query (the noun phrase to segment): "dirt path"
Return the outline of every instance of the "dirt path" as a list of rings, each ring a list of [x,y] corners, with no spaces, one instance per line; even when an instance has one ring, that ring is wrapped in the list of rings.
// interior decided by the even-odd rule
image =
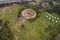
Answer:
[[[17,32],[20,32],[19,28],[22,27],[20,26],[26,22],[26,19],[23,17],[22,17],[18,18],[18,19],[15,25],[14,26],[14,30],[15,28]]]
[[[20,21],[21,22],[17,22],[14,26],[14,31],[17,31],[15,32],[20,33],[20,28],[23,23]],[[20,40],[19,39],[17,35],[16,33],[15,36],[16,40]]]

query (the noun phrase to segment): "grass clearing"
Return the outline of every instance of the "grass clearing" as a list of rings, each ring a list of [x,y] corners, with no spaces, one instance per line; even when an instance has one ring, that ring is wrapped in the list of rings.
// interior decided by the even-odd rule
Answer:
[[[57,24],[54,22],[53,22],[46,18],[46,14],[47,16],[46,12],[38,12],[40,11],[36,9],[35,8],[35,6],[31,7],[33,6],[30,7],[29,5],[29,7],[25,5],[21,5],[20,3],[20,6],[15,6],[17,7],[13,6],[13,9],[9,11],[5,11],[3,14],[3,11],[0,17],[0,19],[2,19],[4,21],[9,21],[9,25],[14,34],[15,34],[16,40],[48,40],[48,37],[49,39],[51,35],[49,34],[51,33],[55,33],[55,31],[57,27],[54,27],[59,24],[60,24],[60,19],[59,22]],[[21,14],[21,11],[26,8],[33,8],[34,10],[38,11],[37,13],[38,17],[37,15],[36,19],[27,20],[26,23],[25,22],[22,27],[20,24],[19,28],[17,25],[15,28],[15,25],[17,21],[17,17],[19,10]],[[52,29],[48,29],[50,28],[50,26],[49,26],[50,24]],[[57,16],[54,12],[53,15],[54,13],[54,17],[56,15]],[[17,30],[18,28],[19,32]],[[60,18],[59,15],[58,17]],[[36,8],[37,8],[37,7],[36,6]],[[46,31],[47,31],[47,32],[46,33]],[[49,28],[48,28],[48,27],[49,27]]]

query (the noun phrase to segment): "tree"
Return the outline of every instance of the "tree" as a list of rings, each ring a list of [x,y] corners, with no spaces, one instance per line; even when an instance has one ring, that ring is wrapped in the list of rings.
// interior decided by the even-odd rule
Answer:
[[[13,34],[8,25],[6,21],[3,25],[2,23],[2,28],[0,30],[0,40],[13,40]]]
[[[3,23],[3,22],[0,18],[0,27]]]
[[[47,12],[52,13],[52,12],[56,13],[60,15],[60,5],[56,5],[54,6],[50,9],[47,10]]]
[[[57,5],[52,8],[53,12],[60,14],[60,5]]]

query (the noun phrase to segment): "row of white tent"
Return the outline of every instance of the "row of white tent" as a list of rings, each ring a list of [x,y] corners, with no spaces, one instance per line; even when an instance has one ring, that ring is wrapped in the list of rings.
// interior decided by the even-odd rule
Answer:
[[[59,18],[52,15],[47,12],[46,15],[47,13],[46,17],[50,20],[57,23],[59,19]]]

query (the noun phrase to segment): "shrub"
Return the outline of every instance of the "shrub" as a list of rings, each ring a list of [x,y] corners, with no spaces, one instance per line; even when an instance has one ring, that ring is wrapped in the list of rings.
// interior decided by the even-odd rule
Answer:
[[[13,34],[6,22],[2,25],[2,27],[0,31],[0,40],[13,40]]]

